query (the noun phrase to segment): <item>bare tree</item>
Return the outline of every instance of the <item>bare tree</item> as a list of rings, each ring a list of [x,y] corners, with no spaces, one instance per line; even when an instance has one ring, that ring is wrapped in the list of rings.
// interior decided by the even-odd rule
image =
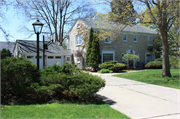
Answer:
[[[39,19],[45,23],[44,27],[52,34],[55,33],[55,38],[57,42],[58,40],[61,44],[62,46],[62,43],[65,38],[65,26],[73,22],[75,18],[85,17],[89,17],[94,14],[94,9],[90,7],[90,2],[81,0],[75,1],[77,0],[24,0],[26,1],[17,0],[21,7],[24,11],[29,21],[34,21],[37,19]]]

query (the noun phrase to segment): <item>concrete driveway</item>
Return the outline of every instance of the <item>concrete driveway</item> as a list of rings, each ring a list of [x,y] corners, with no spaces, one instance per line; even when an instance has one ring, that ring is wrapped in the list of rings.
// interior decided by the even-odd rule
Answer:
[[[94,75],[98,75],[102,77],[102,78],[106,80],[106,86],[96,94],[100,97],[113,108],[123,113],[133,119],[180,119],[180,90],[176,89],[159,86],[144,83],[131,80],[112,76],[113,74],[109,74],[91,73]]]

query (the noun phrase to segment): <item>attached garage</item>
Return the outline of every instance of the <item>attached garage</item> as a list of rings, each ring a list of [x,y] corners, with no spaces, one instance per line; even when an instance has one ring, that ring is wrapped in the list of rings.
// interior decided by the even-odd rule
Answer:
[[[72,52],[71,50],[65,49],[58,43],[51,43],[53,44],[49,45],[47,50],[45,50],[45,66],[51,66],[55,64],[56,63],[61,66],[66,62],[71,62]],[[21,55],[25,56],[25,58],[30,60],[31,61],[35,63],[37,62],[36,56],[37,52],[37,46],[36,41],[22,40],[17,40],[15,45],[14,52],[14,57],[20,57]],[[41,40],[39,43],[39,56],[40,54],[39,60],[40,68],[42,68],[43,64],[43,43]],[[46,41],[45,43],[47,43]]]

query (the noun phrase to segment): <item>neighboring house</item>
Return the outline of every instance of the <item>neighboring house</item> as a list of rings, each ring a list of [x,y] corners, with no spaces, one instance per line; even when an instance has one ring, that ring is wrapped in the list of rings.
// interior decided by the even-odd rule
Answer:
[[[56,63],[58,63],[62,66],[65,62],[71,62],[72,52],[73,51],[65,49],[58,43],[53,43],[49,45],[47,50],[45,50],[45,66],[50,66]],[[36,57],[37,55],[37,41],[23,40],[16,40],[16,43],[14,49],[14,57],[18,57],[23,56],[27,59],[28,59],[36,63],[37,61]],[[39,48],[40,62],[40,66],[43,66],[43,41],[40,41],[39,44]],[[46,44],[49,41],[45,41]]]
[[[155,60],[155,55],[151,52],[150,48],[151,49],[153,45],[152,41],[156,38],[157,34],[158,33],[144,26],[136,25],[132,25],[134,26],[127,26],[118,36],[115,40],[111,40],[111,36],[108,36],[109,40],[105,39],[100,39],[100,47],[101,61],[102,63],[106,61],[116,60],[119,62],[123,62],[122,58],[124,54],[129,53],[131,53],[139,56],[140,58],[136,67],[134,62],[134,68],[143,68],[144,64],[145,64],[151,61]],[[77,30],[81,28],[81,26],[85,25],[90,28],[91,26],[94,30],[98,31],[101,27],[102,26],[97,23],[100,21],[89,19],[77,19],[76,21],[69,31],[69,37],[68,42],[67,49],[71,49],[73,52],[73,60],[75,64],[82,63],[82,61],[80,57],[76,57],[75,54],[77,50],[82,49],[81,46],[83,42],[81,38],[81,34]],[[85,49],[83,52],[84,58],[85,58],[86,53]]]
[[[9,49],[12,54],[13,57],[13,54],[14,56],[13,51],[15,44],[14,42],[0,42],[0,50],[2,51],[3,48],[8,49]]]

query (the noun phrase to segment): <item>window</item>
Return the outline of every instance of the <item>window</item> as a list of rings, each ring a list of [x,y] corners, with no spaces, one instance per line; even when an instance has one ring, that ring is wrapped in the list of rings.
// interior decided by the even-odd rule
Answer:
[[[33,56],[27,56],[27,59],[31,59],[35,57]]]
[[[103,53],[103,64],[104,62],[113,61],[113,53]]]
[[[123,34],[123,41],[126,41],[127,43],[127,34]]]
[[[153,46],[153,37],[148,36],[147,39],[147,45],[149,46]]]
[[[76,38],[76,44],[79,45],[81,44],[81,35],[77,35]]]
[[[80,24],[77,24],[77,28],[80,28]]]
[[[77,57],[77,63],[80,63],[80,57]]]
[[[134,42],[137,42],[137,35],[133,35],[133,38]]]
[[[57,56],[54,58],[58,59],[61,59],[61,56]]]
[[[71,57],[70,56],[66,56],[66,60],[67,62],[71,62]]]
[[[51,56],[48,56],[48,59],[53,59],[55,57]]]
[[[105,43],[110,44],[111,44],[111,36],[108,36],[107,38],[106,36]]]

